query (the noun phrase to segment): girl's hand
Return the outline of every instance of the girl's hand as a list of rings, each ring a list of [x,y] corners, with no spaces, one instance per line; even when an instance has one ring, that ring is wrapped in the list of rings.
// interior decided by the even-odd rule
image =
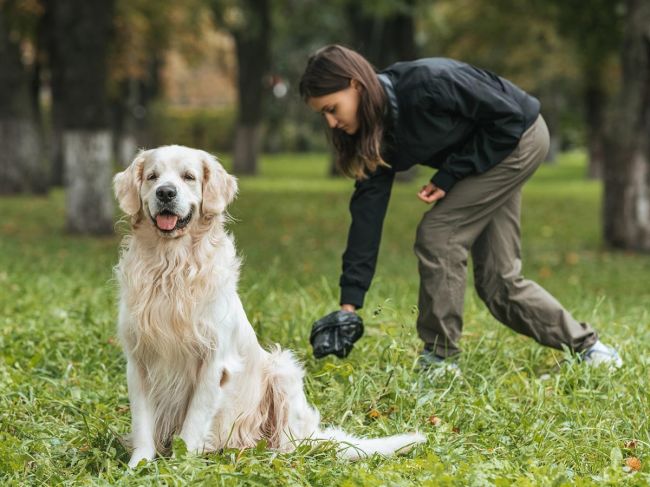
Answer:
[[[446,193],[445,191],[437,187],[430,182],[427,185],[423,186],[421,190],[417,193],[417,197],[422,201],[428,204],[430,204],[445,197]]]

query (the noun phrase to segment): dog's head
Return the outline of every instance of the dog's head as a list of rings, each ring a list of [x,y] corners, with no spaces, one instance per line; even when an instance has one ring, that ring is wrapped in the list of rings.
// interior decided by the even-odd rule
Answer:
[[[147,219],[160,235],[174,238],[185,234],[194,221],[200,218],[209,219],[224,212],[237,193],[237,179],[228,174],[215,157],[203,151],[180,146],[165,146],[159,148],[140,152],[128,168],[114,177],[114,185],[115,193],[121,209],[136,221]]]

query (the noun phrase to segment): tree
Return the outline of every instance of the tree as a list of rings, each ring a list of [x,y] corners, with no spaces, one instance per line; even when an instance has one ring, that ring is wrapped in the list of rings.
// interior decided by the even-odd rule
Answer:
[[[109,41],[111,37],[114,8],[114,0],[50,0],[51,10],[50,25],[51,39],[49,60],[53,79],[52,91],[54,102],[59,108],[63,126],[63,151],[65,171],[66,205],[66,223],[68,231],[79,233],[106,234],[113,231],[113,201],[111,187],[112,165],[112,141],[108,123],[107,82],[107,58]]]
[[[178,13],[170,1],[134,0],[116,0],[115,11],[115,31],[111,49],[109,53],[109,93],[108,100],[111,110],[111,125],[113,136],[113,152],[121,165],[126,166],[131,162],[139,147],[147,146],[145,133],[150,103],[160,94],[159,72],[163,58],[163,53],[169,46],[169,39],[176,26],[171,17]]]
[[[605,149],[606,156],[603,205],[605,241],[612,247],[631,250],[650,251],[650,50],[650,0],[626,0],[625,28],[621,53],[622,78],[616,113]]]
[[[537,0],[437,0],[420,18],[420,33],[428,56],[448,56],[488,69],[514,82],[528,92],[539,98],[542,104],[542,113],[548,124],[551,134],[550,161],[564,143],[564,120],[571,119],[576,104],[570,102],[578,91],[579,70],[565,40],[557,34],[557,28],[547,11],[547,5]]]
[[[417,0],[382,0],[381,2],[357,1],[348,2],[346,6],[349,27],[352,34],[351,47],[358,51],[378,69],[382,69],[395,62],[416,59],[418,55],[418,51],[415,41],[415,19],[417,11]],[[396,180],[402,182],[411,181],[416,175],[418,167],[414,166],[409,171],[397,173]],[[333,161],[331,165],[331,173],[335,174],[337,170]]]
[[[610,73],[615,72],[611,65],[615,63],[615,57],[621,42],[622,29],[621,14],[622,2],[615,0],[592,0],[587,9],[583,0],[553,0],[549,2],[545,0],[536,0],[549,18],[553,19],[561,36],[566,39],[573,48],[573,53],[580,71],[580,87],[586,133],[586,142],[588,154],[588,178],[602,178],[604,158],[605,121],[607,117],[608,101],[612,94],[611,86],[616,86],[617,82]]]
[[[115,15],[115,33],[109,55],[109,99],[114,140],[114,151],[120,164],[130,163],[138,147],[149,146],[151,142],[148,131],[152,105],[160,96],[163,90],[161,74],[168,53],[172,48],[190,62],[201,59],[207,53],[205,38],[207,27],[212,27],[210,10],[204,0],[116,0]]]
[[[351,1],[347,3],[346,8],[351,37],[352,48],[358,51],[379,69],[383,68],[395,62],[416,59],[418,55],[415,39],[415,18],[417,11],[417,0],[383,0],[379,2],[373,1]]]
[[[42,140],[30,90],[31,76],[29,68],[24,62],[20,44],[33,38],[35,26],[41,13],[41,6],[36,2],[29,3],[12,1],[0,1],[0,148],[0,194],[17,193],[27,191],[43,192],[47,189],[49,181],[49,173],[44,169],[41,158]]]
[[[264,82],[269,73],[271,60],[271,8],[269,0],[210,0],[213,10],[217,27],[226,29],[234,36],[238,71],[237,83],[238,89],[238,109],[233,156],[233,171],[237,174],[255,174],[257,170],[257,157],[259,152],[265,95],[268,90]]]

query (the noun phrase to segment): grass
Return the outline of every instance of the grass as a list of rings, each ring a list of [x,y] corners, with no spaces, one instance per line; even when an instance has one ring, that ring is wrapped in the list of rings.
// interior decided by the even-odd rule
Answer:
[[[177,459],[160,459],[133,472],[126,468],[128,453],[120,441],[130,424],[123,357],[115,338],[116,292],[110,269],[117,260],[118,236],[103,239],[64,235],[63,193],[56,191],[46,198],[18,197],[0,199],[0,350],[0,482],[4,485],[147,485],[151,484],[262,485],[646,485],[650,484],[649,360],[650,326],[650,256],[605,251],[600,235],[600,184],[583,180],[584,162],[582,153],[568,153],[555,165],[541,168],[524,190],[523,245],[525,274],[547,288],[579,319],[593,323],[606,342],[617,346],[627,365],[616,373],[569,364],[558,365],[567,355],[540,346],[496,323],[468,285],[460,379],[421,377],[413,367],[420,345],[414,328],[418,284],[416,262],[411,249],[417,222],[425,207],[413,194],[430,173],[423,168],[417,181],[395,187],[387,217],[377,273],[363,312],[367,333],[347,360],[313,358],[307,339],[312,321],[337,307],[340,258],[346,237],[351,181],[326,179],[326,156],[281,155],[264,157],[259,178],[242,178],[240,196],[231,211],[237,222],[231,226],[245,260],[240,289],[249,316],[264,346],[277,342],[296,351],[307,367],[306,391],[310,400],[321,410],[323,421],[362,435],[374,436],[418,429],[427,434],[429,443],[406,456],[388,460],[377,457],[351,464],[337,460],[332,449],[302,447],[292,454],[280,455],[262,448],[216,453],[200,457],[187,456],[177,443]],[[641,460],[641,471],[628,473],[624,468],[630,456]],[[430,423],[432,415],[441,419],[437,427]]]

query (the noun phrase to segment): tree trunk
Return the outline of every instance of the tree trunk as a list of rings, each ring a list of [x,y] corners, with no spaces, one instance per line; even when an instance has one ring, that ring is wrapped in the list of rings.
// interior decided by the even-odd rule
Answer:
[[[389,54],[385,59],[381,59],[381,66],[386,66],[394,62],[410,60],[417,58],[417,49],[415,43],[415,30],[413,5],[413,1],[408,1],[409,10],[395,13],[387,22],[388,27],[386,36],[384,36],[385,41],[393,45],[392,60]],[[396,182],[409,182],[415,179],[418,175],[418,166],[416,165],[405,171],[396,173]],[[386,44],[382,52],[389,53],[390,51]]]
[[[128,167],[135,157],[138,151],[137,137],[132,133],[123,133],[121,137],[118,140],[118,145],[115,152],[117,160],[121,167],[125,168]]]
[[[372,64],[378,69],[382,69],[395,62],[410,60],[417,58],[417,48],[415,42],[415,25],[414,21],[415,9],[415,0],[406,0],[390,14],[383,16],[372,14],[358,2],[353,2],[348,5],[347,12],[348,22],[351,28],[353,48],[359,52]],[[417,177],[418,167],[414,166],[409,170],[397,173],[395,178],[397,182],[408,182]],[[331,165],[330,174],[334,175],[338,172],[334,165],[334,157]]]
[[[627,0],[626,22],[622,54],[622,85],[617,105],[619,110],[612,126],[612,131],[607,140],[603,204],[605,241],[614,248],[644,251],[650,251],[650,145],[648,135],[650,131],[650,3],[646,0]]]
[[[415,42],[415,0],[406,0],[396,7],[392,13],[383,16],[372,13],[359,2],[352,2],[348,5],[346,13],[352,34],[352,47],[360,53],[372,64],[378,69],[382,69],[395,62],[411,60],[417,58],[417,48]]]
[[[56,37],[54,19],[55,1],[44,2],[44,12],[40,28],[43,41],[44,54],[46,58],[45,67],[49,74],[49,88],[51,101],[49,117],[51,126],[47,134],[47,156],[50,162],[51,174],[51,185],[59,187],[63,187],[63,147],[62,143],[63,135],[63,71],[56,47]]]
[[[238,67],[238,112],[233,159],[233,172],[237,174],[256,174],[264,97],[267,89],[264,85],[264,77],[269,71],[271,54],[270,43],[271,24],[270,15],[270,5],[268,0],[242,0],[243,8],[245,18],[244,27],[237,29],[234,34]]]
[[[152,138],[149,130],[150,112],[152,103],[160,95],[160,72],[163,62],[163,53],[152,52],[147,63],[146,75],[141,78],[130,77],[121,81],[120,88],[111,101],[114,144],[113,153],[119,164],[125,167],[131,163],[136,154],[139,147],[151,148]]]
[[[605,153],[604,141],[605,137],[604,116],[604,112],[606,104],[606,93],[604,88],[599,81],[600,76],[596,73],[592,73],[587,81],[588,85],[585,89],[585,119],[587,131],[587,139],[588,161],[587,177],[590,179],[602,179]]]
[[[37,140],[35,143],[38,150],[37,156],[39,177],[35,181],[34,188],[35,192],[45,195],[53,184],[51,159],[49,157],[49,149],[46,130],[44,123],[43,110],[41,104],[41,100],[44,60],[45,55],[44,20],[42,15],[38,22],[38,26],[35,47],[36,58],[30,79],[30,95],[34,124],[37,131]]]
[[[9,19],[10,7],[5,3],[0,3],[0,194],[18,193],[28,191],[43,192],[47,189],[49,176],[41,161],[41,141],[30,94],[30,77],[21,59],[19,40],[15,39],[10,32]]]
[[[561,152],[563,142],[561,120],[560,114],[563,112],[565,101],[563,93],[554,83],[543,85],[540,95],[540,99],[542,106],[542,114],[545,120],[549,130],[550,138],[549,150],[545,159],[545,163],[554,164],[557,160],[557,155]]]
[[[39,132],[35,124],[32,120],[21,118],[6,118],[0,116],[0,161],[0,194],[13,194],[27,192],[35,192],[42,193],[47,188],[48,176],[46,171],[39,171],[38,163],[41,157]]]
[[[254,175],[257,171],[257,158],[259,150],[260,128],[259,124],[248,126],[240,122],[236,126],[233,164],[233,169],[236,174],[241,174]]]
[[[99,0],[91,2],[84,0],[52,0],[53,42],[51,60],[52,78],[59,80],[58,85],[62,89],[59,97],[63,129],[62,141],[66,190],[66,221],[68,230],[75,233],[102,234],[112,233],[113,227],[111,136],[109,130],[107,93],[106,94],[107,54],[108,44],[112,30],[114,0]]]
[[[110,102],[112,118],[113,148],[114,157],[121,167],[127,167],[132,161],[137,151],[138,141],[136,123],[136,114],[141,108],[138,97],[139,81],[132,78],[128,78],[121,81],[120,87],[115,96]],[[147,145],[140,143],[143,147]]]
[[[61,116],[56,106],[58,102],[53,98],[51,119],[52,123],[51,131],[49,135],[49,150],[48,155],[51,162],[52,180],[51,178],[52,186],[63,187],[65,174],[63,148],[63,135],[64,131]]]
[[[111,188],[112,164],[111,135],[108,130],[66,130],[63,139],[66,181],[66,229],[73,233],[107,234],[112,233],[113,225],[113,199],[112,192],[106,190]]]

